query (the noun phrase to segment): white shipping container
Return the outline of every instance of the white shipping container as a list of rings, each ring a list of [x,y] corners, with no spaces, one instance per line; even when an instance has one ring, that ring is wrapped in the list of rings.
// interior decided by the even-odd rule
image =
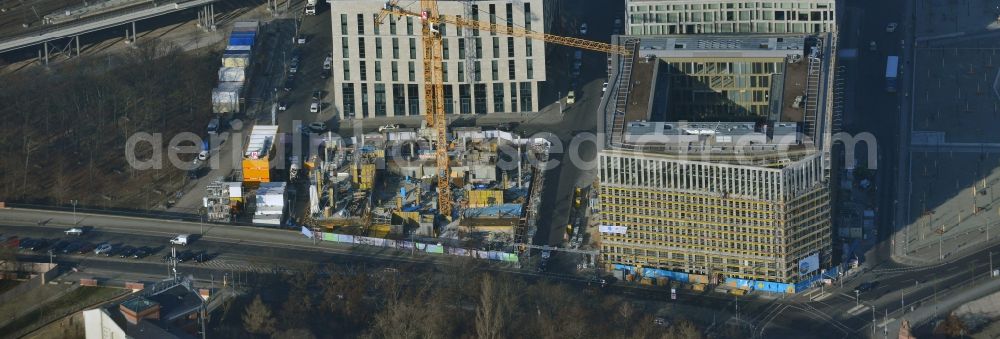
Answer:
[[[221,67],[218,72],[218,77],[220,82],[244,82],[246,78],[246,69],[243,67]]]
[[[212,104],[214,113],[223,113],[238,112],[242,87],[242,82],[223,82],[212,91]]]
[[[268,183],[261,183],[257,193],[256,203],[259,210],[272,209],[270,208],[264,208],[265,206],[272,207],[277,207],[279,211],[283,208],[285,197],[286,183],[282,182],[272,182]]]

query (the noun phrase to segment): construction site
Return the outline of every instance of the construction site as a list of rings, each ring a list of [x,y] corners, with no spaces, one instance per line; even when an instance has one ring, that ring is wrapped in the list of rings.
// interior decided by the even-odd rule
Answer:
[[[277,133],[277,126],[255,125],[247,139],[242,167],[230,180],[221,177],[207,187],[205,203],[209,222],[246,222],[264,226],[305,226],[328,232],[393,239],[432,238],[450,239],[451,243],[475,246],[487,243],[521,243],[529,233],[527,220],[532,198],[538,195],[533,184],[538,176],[533,165],[548,158],[548,142],[543,139],[525,139],[506,131],[475,128],[459,128],[450,132],[447,150],[449,157],[448,183],[452,206],[450,214],[441,213],[436,158],[433,149],[434,129],[392,128],[344,139],[331,133],[307,136],[319,147],[304,154],[284,157],[276,145],[286,145],[287,135]],[[276,159],[288,160],[279,165]],[[299,164],[300,156],[307,161]],[[305,135],[293,133],[297,138]]]
[[[439,181],[435,154],[431,147],[434,134],[432,129],[393,128],[348,139],[325,138],[321,152],[323,156],[308,176],[309,208],[306,224],[335,233],[394,239],[439,238],[452,244],[476,247],[486,244],[523,242],[527,233],[529,203],[540,188],[531,185],[537,176],[531,164],[547,158],[548,144],[542,139],[523,139],[509,132],[476,128],[455,129],[450,134],[447,149],[449,159],[447,181]],[[453,203],[450,213],[443,213],[439,185],[449,184],[447,200]]]

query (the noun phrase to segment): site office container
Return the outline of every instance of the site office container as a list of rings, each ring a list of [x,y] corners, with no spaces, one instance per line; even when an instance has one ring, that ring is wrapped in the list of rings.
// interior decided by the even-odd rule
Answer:
[[[227,51],[223,54],[222,61],[222,67],[250,67],[251,55],[249,49],[244,51]]]
[[[232,113],[239,112],[243,100],[242,96],[243,84],[242,82],[222,82],[212,91],[212,107],[214,113]]]
[[[218,78],[220,82],[242,82],[246,81],[246,68],[242,67],[221,67],[218,72]]]

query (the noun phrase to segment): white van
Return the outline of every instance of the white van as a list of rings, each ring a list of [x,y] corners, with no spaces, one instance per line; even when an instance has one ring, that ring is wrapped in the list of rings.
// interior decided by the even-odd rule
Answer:
[[[187,246],[190,235],[188,234],[180,234],[182,235],[178,235],[170,240],[170,243],[174,245],[178,245]]]

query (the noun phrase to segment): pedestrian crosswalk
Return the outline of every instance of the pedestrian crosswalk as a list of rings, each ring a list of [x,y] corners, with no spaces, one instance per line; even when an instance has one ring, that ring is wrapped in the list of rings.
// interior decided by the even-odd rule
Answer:
[[[251,263],[246,261],[227,259],[216,259],[201,263],[195,263],[191,265],[227,271],[253,272],[260,273],[275,273],[287,271],[288,270],[277,265],[271,265],[256,263]]]

